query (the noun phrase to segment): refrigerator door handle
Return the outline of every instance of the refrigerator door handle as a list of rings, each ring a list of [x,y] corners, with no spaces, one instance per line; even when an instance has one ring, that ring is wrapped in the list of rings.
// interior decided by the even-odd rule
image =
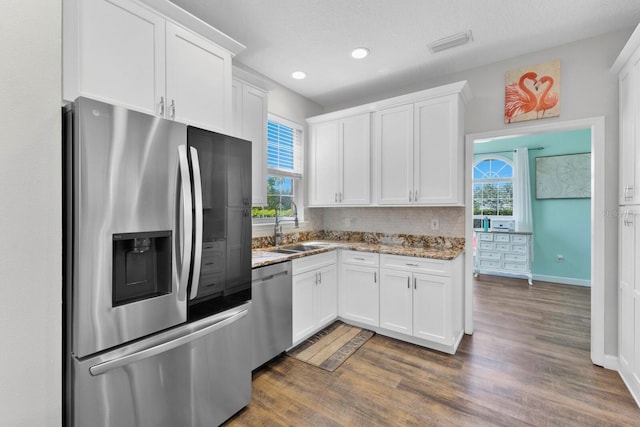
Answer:
[[[157,341],[153,340],[148,347],[139,351],[114,359],[100,363],[89,368],[91,375],[96,376],[101,375],[107,372],[168,351],[186,344],[222,328],[244,317],[249,313],[247,309],[241,311],[232,313],[227,317],[212,324],[175,339],[166,340],[163,336],[157,337]]]
[[[197,297],[198,292],[202,255],[203,227],[203,202],[202,187],[198,154],[196,148],[190,146],[190,152],[192,163],[193,172],[195,209],[195,231],[194,254],[193,272],[192,273],[190,299],[192,300]]]
[[[177,226],[181,230],[182,256],[182,260],[181,264],[178,268],[178,275],[179,299],[182,300],[186,297],[191,260],[193,220],[191,190],[187,152],[185,144],[178,146],[179,169],[181,184],[181,198],[184,215],[183,223]]]

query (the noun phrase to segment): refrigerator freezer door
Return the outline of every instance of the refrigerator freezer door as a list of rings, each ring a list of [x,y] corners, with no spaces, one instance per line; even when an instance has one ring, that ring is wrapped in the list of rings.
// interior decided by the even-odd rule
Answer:
[[[249,403],[251,396],[251,369],[250,328],[247,313],[249,303],[240,307],[200,321],[184,325],[131,345],[96,357],[80,361],[75,360],[73,365],[74,391],[73,426],[120,427],[173,427],[178,426],[207,427],[219,425]]]
[[[178,146],[186,146],[186,125],[80,97],[74,104],[73,138],[68,143],[72,144],[72,152],[73,210],[73,276],[72,351],[76,357],[84,357],[157,332],[186,321],[186,293],[182,292],[179,274],[184,271],[185,250],[191,252],[190,243],[182,242],[192,235],[181,222],[192,213],[190,206],[184,206],[184,201],[192,197],[179,197],[191,187],[180,178]],[[151,233],[168,231],[171,238],[169,246],[171,262],[156,261],[150,254],[148,261],[171,265],[161,270],[172,277],[163,279],[167,290],[124,304],[114,304],[114,240],[129,233]],[[145,269],[129,269],[132,274],[131,283],[140,281]]]

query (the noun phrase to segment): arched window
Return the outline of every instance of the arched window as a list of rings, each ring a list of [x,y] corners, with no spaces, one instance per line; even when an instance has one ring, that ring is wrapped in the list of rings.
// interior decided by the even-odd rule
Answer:
[[[507,159],[503,158],[499,158],[495,157],[484,157],[476,160],[473,169],[473,202],[474,216],[481,218],[485,216],[490,216],[511,217],[513,214],[513,168],[511,162]]]

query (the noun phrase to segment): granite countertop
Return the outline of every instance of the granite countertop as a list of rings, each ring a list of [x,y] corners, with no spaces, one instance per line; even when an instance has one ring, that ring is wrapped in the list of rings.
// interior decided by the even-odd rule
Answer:
[[[286,254],[274,252],[275,247],[269,247],[253,249],[252,254],[252,267],[255,268],[273,264],[302,257],[331,251],[337,249],[345,249],[357,251],[417,257],[444,260],[453,260],[464,252],[464,248],[459,247],[443,248],[430,248],[389,244],[371,243],[363,242],[331,241],[326,240],[322,241],[301,242],[308,245],[321,246],[317,249],[293,254]],[[294,244],[281,245],[280,248],[285,249],[289,246],[293,246]]]

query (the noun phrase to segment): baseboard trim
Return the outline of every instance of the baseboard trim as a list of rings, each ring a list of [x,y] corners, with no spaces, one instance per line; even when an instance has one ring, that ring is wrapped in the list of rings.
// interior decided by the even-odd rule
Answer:
[[[570,285],[587,287],[591,287],[591,281],[589,280],[564,277],[544,275],[534,274],[533,276],[533,280],[564,284]]]

